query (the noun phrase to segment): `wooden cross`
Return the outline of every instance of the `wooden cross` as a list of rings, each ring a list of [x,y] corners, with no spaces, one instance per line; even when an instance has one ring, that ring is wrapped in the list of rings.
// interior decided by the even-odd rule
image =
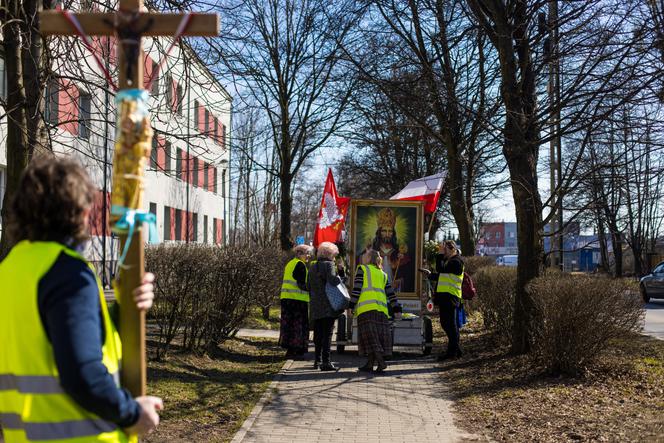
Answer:
[[[142,36],[173,36],[185,14],[171,13],[152,13],[143,11],[143,0],[120,0],[118,11],[106,13],[80,13],[74,14],[86,34],[92,36],[118,36],[118,46],[119,90],[143,88],[143,73]],[[121,374],[122,386],[126,388],[135,396],[146,395],[145,315],[136,309],[132,294],[133,289],[139,286],[144,272],[144,245],[142,231],[138,226],[131,241],[123,268],[120,271],[118,293],[120,308],[119,329],[123,346],[123,365]],[[48,10],[40,13],[41,33],[45,35],[77,35],[71,25],[60,11]],[[190,23],[183,35],[196,36],[219,36],[219,19],[217,14],[192,14]],[[128,239],[126,235],[120,237],[121,244],[120,251]]]

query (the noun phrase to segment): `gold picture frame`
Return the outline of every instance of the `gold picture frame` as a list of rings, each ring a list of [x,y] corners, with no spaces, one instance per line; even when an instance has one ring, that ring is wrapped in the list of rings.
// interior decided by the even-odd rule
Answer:
[[[379,250],[384,258],[384,270],[398,293],[399,299],[410,300],[420,300],[422,280],[419,275],[418,270],[422,265],[423,221],[423,203],[416,201],[384,200],[361,200],[351,200],[350,229],[350,244],[348,248],[349,259],[353,275],[358,263],[358,257],[368,247]]]

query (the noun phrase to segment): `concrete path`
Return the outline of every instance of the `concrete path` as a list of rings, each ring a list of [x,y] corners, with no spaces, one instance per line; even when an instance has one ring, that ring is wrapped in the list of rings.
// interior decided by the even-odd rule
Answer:
[[[643,333],[649,335],[653,336],[659,339],[664,339],[664,300],[659,299],[655,300],[651,299],[650,303],[646,304],[646,312]]]
[[[312,369],[312,361],[287,361],[278,380],[274,382],[235,437],[232,443],[247,442],[266,442],[275,443],[298,442],[349,442],[453,442],[472,437],[461,433],[455,426],[450,408],[452,403],[447,389],[438,376],[440,369],[432,358],[424,359],[413,354],[412,358],[390,361],[387,373],[381,376],[359,373],[356,369],[364,360],[354,355],[333,355],[333,359],[342,369],[338,372],[323,372]]]
[[[279,339],[279,330],[257,329],[242,328],[237,332],[237,337],[249,337],[266,338],[270,338]]]

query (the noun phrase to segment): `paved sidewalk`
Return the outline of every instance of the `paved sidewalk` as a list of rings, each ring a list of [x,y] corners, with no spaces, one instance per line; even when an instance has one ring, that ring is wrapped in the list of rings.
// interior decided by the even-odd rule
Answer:
[[[324,372],[313,370],[311,361],[288,361],[285,365],[279,380],[274,383],[235,437],[233,442],[266,442],[275,443],[298,442],[452,442],[473,436],[464,435],[455,427],[450,409],[451,403],[446,386],[442,384],[438,376],[440,368],[431,358],[424,359],[413,354],[412,358],[389,361],[388,373],[378,376],[357,372],[357,366],[364,361],[355,355],[333,355],[333,359],[343,368],[338,372]]]

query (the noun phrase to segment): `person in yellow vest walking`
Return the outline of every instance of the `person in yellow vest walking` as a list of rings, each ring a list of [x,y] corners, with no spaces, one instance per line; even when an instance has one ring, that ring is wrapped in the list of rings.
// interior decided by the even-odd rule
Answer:
[[[122,352],[120,340],[113,318],[117,310],[108,310],[100,282],[92,266],[80,255],[89,232],[88,223],[95,190],[83,168],[73,161],[49,157],[33,160],[20,180],[16,194],[9,208],[8,232],[17,243],[0,265],[0,421],[5,442],[128,442],[155,429],[159,422],[157,411],[164,407],[160,398],[146,396],[133,399],[128,391],[118,386]],[[153,301],[153,274],[146,273],[141,286],[133,292],[138,309],[149,310]]]
[[[281,308],[280,330],[279,345],[286,350],[286,358],[294,358],[301,357],[308,351],[309,328],[308,315],[309,307],[308,274],[307,263],[313,252],[313,247],[306,245],[298,245],[293,248],[294,257],[285,266],[280,296]]]
[[[357,317],[358,337],[358,354],[368,356],[366,364],[358,368],[359,371],[370,372],[377,374],[383,373],[387,367],[384,358],[392,354],[392,337],[389,325],[389,315],[388,304],[397,319],[401,316],[401,307],[398,303],[397,297],[386,274],[382,269],[382,258],[379,252],[370,249],[361,256],[361,264],[357,267],[351,296],[350,307]]]
[[[461,357],[462,353],[459,342],[459,330],[457,322],[457,311],[462,301],[462,285],[464,273],[464,264],[458,252],[455,241],[447,240],[440,245],[440,253],[436,257],[436,273],[430,274],[429,278],[434,282],[436,289],[433,302],[439,307],[439,315],[440,323],[448,338],[448,347],[446,352],[438,357],[439,361]]]

